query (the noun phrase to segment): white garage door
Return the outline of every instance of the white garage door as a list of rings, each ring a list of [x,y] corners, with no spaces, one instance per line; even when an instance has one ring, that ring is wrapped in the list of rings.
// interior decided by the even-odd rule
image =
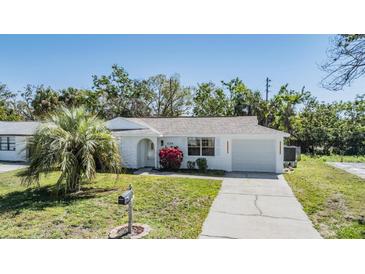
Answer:
[[[232,171],[244,171],[267,172],[275,172],[276,159],[275,158],[275,140],[246,140],[239,139],[235,140],[232,140]]]

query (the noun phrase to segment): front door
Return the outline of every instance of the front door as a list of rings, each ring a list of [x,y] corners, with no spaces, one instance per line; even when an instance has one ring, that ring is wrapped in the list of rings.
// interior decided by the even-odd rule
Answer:
[[[146,166],[150,167],[154,167],[155,165],[155,154],[154,143],[150,141],[148,142],[147,143],[147,153],[146,162]]]
[[[137,150],[138,164],[138,168],[147,167],[155,167],[155,148],[154,144],[151,140],[146,138],[147,139],[142,139],[138,144]]]

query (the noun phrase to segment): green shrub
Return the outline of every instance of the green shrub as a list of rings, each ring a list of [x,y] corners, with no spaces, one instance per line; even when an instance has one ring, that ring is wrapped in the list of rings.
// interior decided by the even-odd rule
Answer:
[[[206,172],[208,168],[208,166],[206,158],[198,158],[196,161],[196,163],[198,167],[199,171],[204,172]]]
[[[187,168],[190,169],[195,169],[196,165],[195,161],[187,161]]]

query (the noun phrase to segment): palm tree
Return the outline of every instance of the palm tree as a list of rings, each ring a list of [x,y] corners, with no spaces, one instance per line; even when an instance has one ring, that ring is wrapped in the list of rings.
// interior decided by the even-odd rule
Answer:
[[[84,108],[77,108],[67,109],[63,107],[54,114],[50,115],[48,120],[40,126],[30,144],[30,165],[26,173],[25,181],[28,185],[35,182],[39,184],[40,173],[48,173],[57,170],[62,172],[57,182],[58,190],[62,184],[65,188],[65,192],[72,192],[79,191],[82,183],[90,182],[96,176],[96,162],[104,169],[112,172],[119,173],[121,164],[121,159],[117,142],[102,120],[86,112]]]

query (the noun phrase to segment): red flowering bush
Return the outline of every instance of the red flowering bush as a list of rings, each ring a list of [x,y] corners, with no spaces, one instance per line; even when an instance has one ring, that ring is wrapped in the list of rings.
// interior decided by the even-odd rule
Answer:
[[[183,152],[177,147],[165,147],[160,149],[159,154],[160,160],[160,164],[164,170],[165,169],[172,170],[179,169],[183,160]]]

